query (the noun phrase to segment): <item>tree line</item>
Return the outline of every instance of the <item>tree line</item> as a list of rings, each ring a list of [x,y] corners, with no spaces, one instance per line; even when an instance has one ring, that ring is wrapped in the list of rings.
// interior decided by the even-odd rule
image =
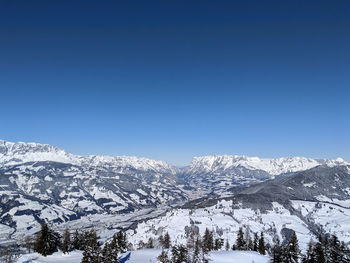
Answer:
[[[299,243],[296,233],[293,231],[292,235],[281,243],[280,239],[276,235],[272,244],[268,244],[265,240],[263,232],[257,233],[253,233],[252,239],[250,229],[246,226],[245,231],[240,227],[234,244],[230,245],[228,239],[214,238],[214,232],[206,228],[202,238],[199,233],[191,232],[188,237],[186,245],[171,245],[169,234],[164,234],[167,238],[167,242],[163,244],[164,236],[159,236],[162,251],[158,258],[161,263],[206,263],[210,261],[209,252],[213,250],[236,250],[255,251],[263,255],[269,254],[271,263],[350,263],[350,258],[348,249],[344,242],[340,242],[336,235],[328,235],[320,236],[317,242],[310,240],[307,251],[304,255],[299,248]],[[152,243],[150,240],[148,244]]]
[[[122,230],[112,236],[114,237],[102,246],[102,243],[98,241],[98,237],[96,232],[94,229],[81,232],[77,230],[72,234],[67,228],[64,232],[63,236],[49,228],[47,224],[41,224],[41,230],[37,233],[34,244],[34,251],[43,255],[44,256],[50,255],[61,249],[63,253],[67,253],[73,250],[82,250],[83,254],[82,263],[118,263],[120,254],[121,253],[127,251],[127,242],[126,235]]]
[[[264,237],[264,233],[252,232],[248,226],[239,228],[235,242],[231,245],[227,239],[216,236],[215,232],[206,228],[202,237],[198,229],[190,231],[187,235],[187,240],[186,245],[173,244],[168,232],[155,239],[150,237],[147,242],[139,241],[137,249],[150,248],[162,248],[162,252],[158,257],[158,261],[162,263],[206,263],[210,261],[210,251],[217,250],[238,250],[255,251],[263,255],[269,254],[271,263],[350,263],[350,258],[348,249],[345,243],[340,241],[336,235],[320,235],[317,241],[310,240],[306,254],[301,253],[296,233],[294,231],[289,238],[285,238],[282,243],[277,235],[273,240],[272,244],[267,243]],[[120,254],[128,250],[132,250],[133,246],[127,243],[126,235],[122,230],[115,234],[112,239],[102,244],[94,229],[80,232],[76,229],[72,234],[67,228],[62,235],[49,228],[47,224],[42,224],[41,229],[36,235],[35,239],[25,238],[25,246],[30,254],[31,249],[45,256],[50,255],[60,249],[65,253],[74,250],[82,250],[83,254],[82,263],[118,263]]]

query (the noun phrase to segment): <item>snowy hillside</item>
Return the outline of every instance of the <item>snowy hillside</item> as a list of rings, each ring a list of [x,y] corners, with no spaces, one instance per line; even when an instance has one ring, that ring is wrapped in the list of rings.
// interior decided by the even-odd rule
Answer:
[[[350,217],[350,166],[320,166],[312,169],[251,186],[236,192],[230,197],[215,199],[208,198],[193,201],[180,208],[171,210],[161,217],[139,223],[135,229],[129,231],[130,239],[137,244],[140,240],[145,241],[149,238],[157,240],[159,235],[163,235],[167,230],[174,241],[185,245],[191,230],[202,235],[207,227],[214,232],[215,238],[223,238],[232,244],[236,240],[238,229],[242,226],[249,227],[252,236],[258,232],[264,232],[267,243],[272,243],[273,238],[277,236],[282,240],[289,236],[292,230],[296,232],[301,249],[305,250],[310,238],[316,239],[319,234],[326,233],[336,234],[343,241],[350,244],[350,229],[347,223]]]
[[[291,200],[328,203],[346,208],[350,207],[348,194],[350,193],[349,168],[342,159],[332,160],[309,159],[300,157],[292,158],[267,159],[233,156],[211,156],[194,158],[191,164],[182,171],[165,162],[136,157],[82,156],[74,155],[53,146],[35,143],[15,143],[0,141],[0,242],[11,238],[19,239],[38,230],[40,221],[47,221],[56,228],[67,226],[78,228],[95,226],[105,232],[105,239],[109,236],[107,229],[126,227],[141,220],[157,217],[170,208],[188,203],[185,208],[200,214],[200,207],[212,207],[216,201],[211,200],[206,193],[213,192],[220,198],[225,197],[234,202],[241,204],[243,209],[248,209],[252,213],[278,210],[276,204],[286,215],[290,212],[290,222],[295,222],[301,229],[304,219],[299,216],[306,213],[303,208],[297,209]],[[265,181],[276,176],[277,179],[235,191],[229,190],[233,186]],[[176,220],[186,220],[186,224],[192,224],[186,213],[174,219],[172,227],[176,227]],[[325,224],[325,221],[315,219],[315,225],[308,224],[305,229],[313,232],[316,224]],[[315,167],[317,167],[291,177],[286,174]],[[318,211],[312,211],[309,207],[307,217],[318,215]],[[230,223],[227,229],[234,232],[237,226]],[[276,223],[280,229],[289,222]],[[331,224],[333,229],[337,229],[337,220]],[[260,225],[256,229],[273,227]],[[181,236],[180,228],[174,231]],[[243,217],[238,222],[246,222]],[[208,223],[203,223],[200,230]],[[263,220],[258,217],[253,220]],[[217,213],[223,215],[219,209]]]
[[[109,215],[138,213],[143,210],[147,213],[151,213],[150,209],[164,207],[181,203],[189,199],[184,189],[185,184],[176,177],[177,168],[165,162],[135,157],[78,156],[70,154],[56,147],[34,143],[12,143],[0,141],[0,222],[3,226],[4,231],[0,233],[0,238],[16,237],[27,231],[37,229],[41,220],[57,224],[82,218],[91,215]]]

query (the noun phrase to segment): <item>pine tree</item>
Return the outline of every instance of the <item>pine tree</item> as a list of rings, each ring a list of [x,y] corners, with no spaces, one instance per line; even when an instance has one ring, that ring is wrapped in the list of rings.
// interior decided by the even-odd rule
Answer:
[[[102,258],[101,262],[106,263],[117,263],[119,262],[118,257],[120,250],[118,243],[118,239],[116,234],[115,234],[112,239],[110,243],[106,242],[102,251]]]
[[[299,252],[299,247],[297,237],[295,231],[292,236],[286,246],[284,250],[283,257],[285,263],[297,263],[298,261],[300,250]]]
[[[162,246],[166,249],[169,249],[171,245],[171,241],[170,236],[168,232],[166,232],[164,236],[164,246]]]
[[[113,262],[111,256],[112,255],[111,248],[110,244],[106,242],[102,250],[101,261],[101,262],[106,263],[111,263]]]
[[[331,256],[331,252],[330,248],[329,237],[328,235],[325,235],[323,239],[324,254],[325,256],[326,262],[330,260]]]
[[[227,252],[230,248],[230,245],[228,239],[226,239],[225,249]]]
[[[330,259],[332,263],[340,263],[341,258],[341,254],[340,243],[336,235],[333,235],[331,239],[330,248]]]
[[[244,250],[246,246],[245,240],[244,239],[244,235],[242,227],[240,227],[237,235],[236,244],[236,249],[239,250]]]
[[[162,234],[158,237],[158,243],[161,248],[165,247],[164,246],[164,238]]]
[[[220,238],[216,238],[214,244],[214,248],[212,249],[217,250],[221,250],[224,244],[224,239]]]
[[[127,240],[126,235],[123,231],[119,231],[116,236],[116,239],[117,245],[120,251],[123,252],[127,250]]]
[[[163,249],[161,253],[157,258],[160,263],[171,263],[170,258],[169,260],[168,253],[165,251]]]
[[[245,232],[245,250],[253,250],[253,242],[250,236],[250,228],[251,227],[247,226]]]
[[[350,255],[348,250],[344,242],[342,241],[340,245],[340,256],[341,254],[340,259],[341,261],[339,262],[349,263],[350,261]]]
[[[153,243],[153,241],[151,237],[150,237],[147,243],[146,247],[150,249],[154,248]]]
[[[263,255],[267,254],[266,253],[266,248],[265,246],[264,235],[262,231],[260,237],[258,244],[258,252]]]
[[[183,262],[188,262],[188,251],[186,247],[182,245],[179,245],[178,252],[179,250],[179,254],[178,263]]]
[[[202,250],[206,253],[212,250],[213,248],[213,234],[207,227],[206,229],[203,237],[202,244]]]
[[[258,233],[257,232],[255,233],[254,234],[253,248],[254,249],[252,250],[257,252],[258,250],[258,241],[259,237],[258,239]]]
[[[302,259],[302,263],[317,263],[316,260],[315,250],[314,243],[311,238],[311,240],[308,244],[308,248],[306,254],[307,255],[304,255]]]
[[[178,245],[180,246],[173,246],[171,251],[172,255],[172,263],[179,263],[188,262],[188,251],[186,247],[182,245]]]
[[[271,258],[270,262],[273,263],[282,263],[282,248],[278,237],[277,235],[274,239],[274,244],[272,248],[271,254]]]
[[[186,244],[187,248],[191,249],[194,248],[196,240],[195,239],[195,234],[192,230],[191,233],[189,235],[187,239],[187,243]]]
[[[81,238],[81,234],[76,230],[75,230],[71,244],[72,248],[78,250],[83,250],[82,242]]]
[[[325,263],[326,261],[325,257],[324,252],[323,246],[321,242],[317,242],[315,246],[315,258],[317,263]]]
[[[297,263],[298,261],[300,252],[299,247],[297,236],[295,232],[294,232],[291,238],[289,248],[289,252],[291,256],[292,261],[290,262],[294,263]]]
[[[57,247],[59,246],[60,242],[60,238],[58,234],[50,229],[49,229],[48,225],[44,223],[44,224],[41,225],[41,229],[38,233],[36,238],[35,247],[34,246],[35,251],[43,255],[44,256],[50,255],[55,252],[57,251]]]
[[[195,242],[193,255],[192,259],[192,263],[199,263],[201,262],[200,253],[200,242],[198,236]]]
[[[63,235],[62,248],[62,252],[65,254],[69,252],[71,248],[71,244],[70,233],[68,229],[66,228],[64,233]]]
[[[85,242],[83,256],[81,263],[101,263],[101,251],[100,244],[97,239],[97,235],[95,230],[92,230],[87,233],[86,233],[85,237],[88,239]]]

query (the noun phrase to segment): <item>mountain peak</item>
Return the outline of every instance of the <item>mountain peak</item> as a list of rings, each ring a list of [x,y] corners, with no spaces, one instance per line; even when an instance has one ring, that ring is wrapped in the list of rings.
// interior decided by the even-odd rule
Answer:
[[[154,160],[142,157],[130,156],[104,156],[92,155],[86,156],[74,155],[63,150],[55,146],[48,145],[48,144],[16,142],[17,143],[0,140],[0,165],[12,165],[29,162],[49,161],[63,163],[68,163],[76,165],[84,165],[97,166],[104,165],[116,167],[131,167],[146,171],[151,170],[161,172],[170,172],[174,174],[179,170],[176,167],[166,162]]]
[[[228,170],[233,168],[242,167],[251,170],[261,170],[273,175],[300,171],[309,169],[319,165],[326,165],[331,166],[335,165],[348,164],[341,157],[334,160],[330,159],[315,159],[303,157],[292,157],[270,158],[265,158],[231,155],[208,155],[210,156],[195,157],[185,171],[192,172],[199,172],[203,173],[214,172],[220,170]]]

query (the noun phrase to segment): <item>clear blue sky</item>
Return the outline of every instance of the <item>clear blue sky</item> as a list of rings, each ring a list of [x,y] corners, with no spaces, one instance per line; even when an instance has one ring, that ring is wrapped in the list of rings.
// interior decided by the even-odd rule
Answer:
[[[32,141],[56,145],[76,154],[133,155],[165,160],[177,165],[185,165],[195,156],[214,154],[234,154],[265,157],[297,156],[334,158],[339,156],[350,161],[350,1],[259,1],[108,1],[0,0],[0,139],[12,141]]]

